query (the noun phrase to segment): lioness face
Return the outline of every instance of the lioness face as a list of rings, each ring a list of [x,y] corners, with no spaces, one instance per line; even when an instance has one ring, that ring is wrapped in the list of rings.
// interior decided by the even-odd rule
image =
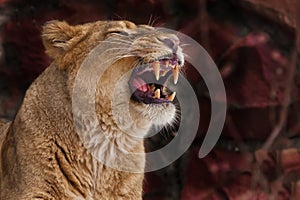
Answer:
[[[142,117],[155,124],[159,125],[163,125],[167,123],[171,123],[175,116],[176,109],[173,103],[176,93],[168,89],[167,84],[176,84],[178,80],[179,71],[184,62],[182,51],[179,45],[179,40],[176,35],[161,32],[152,27],[144,25],[136,25],[125,21],[120,22],[115,22],[115,25],[107,30],[108,34],[108,37],[113,37],[110,41],[120,43],[121,49],[125,47],[128,49],[128,54],[134,58],[136,62],[129,67],[132,68],[131,75],[127,77],[126,82],[123,83],[124,88],[118,88],[118,90],[126,91],[130,93],[131,107],[137,111],[136,118]],[[134,117],[134,113],[132,113],[130,117]]]
[[[64,22],[53,21],[45,25],[43,35],[43,39],[46,51],[56,62],[59,67],[68,71],[71,82],[76,77],[80,64],[88,55],[93,48],[102,43],[111,43],[113,47],[106,51],[110,51],[109,56],[100,59],[114,60],[109,65],[103,75],[99,80],[96,101],[99,106],[99,110],[108,108],[112,110],[112,101],[117,101],[114,105],[117,113],[122,117],[122,112],[128,112],[123,106],[129,103],[129,110],[133,121],[143,121],[150,124],[163,125],[170,123],[175,119],[176,112],[176,108],[173,102],[176,93],[168,88],[168,84],[176,84],[178,80],[179,72],[184,63],[184,59],[181,47],[179,46],[180,42],[176,35],[162,32],[150,26],[142,25],[136,25],[127,21],[103,21],[75,26],[71,26]],[[127,76],[123,74],[130,72]]]

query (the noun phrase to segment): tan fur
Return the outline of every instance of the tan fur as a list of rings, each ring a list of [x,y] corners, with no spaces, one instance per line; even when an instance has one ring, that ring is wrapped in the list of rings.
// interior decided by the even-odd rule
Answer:
[[[53,59],[53,63],[38,77],[27,91],[22,105],[12,123],[0,123],[0,147],[1,151],[0,164],[0,200],[63,199],[83,199],[112,200],[116,199],[137,200],[142,198],[143,173],[129,173],[110,168],[97,161],[89,152],[94,151],[110,158],[109,145],[104,148],[100,141],[87,141],[94,144],[95,148],[86,149],[78,135],[74,125],[73,116],[81,117],[82,112],[72,113],[71,95],[75,78],[82,62],[93,48],[115,31],[138,32],[144,28],[151,30],[148,26],[138,26],[128,21],[100,21],[83,25],[71,26],[65,22],[51,21],[44,26],[42,37],[48,55]],[[119,79],[125,72],[134,67],[136,57],[123,58],[112,64],[98,82],[96,96],[96,113],[103,132],[97,132],[99,140],[101,140],[101,134],[110,134],[114,144],[121,146],[128,152],[144,152],[143,141],[134,139],[121,131],[115,124],[110,103],[115,94],[112,83]],[[129,126],[122,116],[125,111],[121,106],[118,110],[120,117],[118,122],[128,126],[128,130],[136,134],[145,135],[152,124],[162,122],[169,123],[173,120],[175,113],[175,106],[171,104],[160,107],[131,102],[130,110],[133,121]],[[155,38],[160,37],[170,37],[171,35],[159,33],[155,33],[146,39],[136,37],[134,47],[146,60],[151,61],[160,51],[163,55],[169,50]],[[120,162],[126,162],[142,168],[146,165],[144,156],[127,160],[121,158]],[[158,52],[144,52],[142,44],[161,47]],[[128,96],[128,86],[125,82],[118,91]],[[101,146],[103,152],[96,148]]]

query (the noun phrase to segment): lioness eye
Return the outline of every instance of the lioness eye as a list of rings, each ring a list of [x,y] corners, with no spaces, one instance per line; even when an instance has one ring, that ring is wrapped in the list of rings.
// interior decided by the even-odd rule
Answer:
[[[126,32],[124,31],[112,31],[107,34],[117,34],[126,36],[130,35]]]

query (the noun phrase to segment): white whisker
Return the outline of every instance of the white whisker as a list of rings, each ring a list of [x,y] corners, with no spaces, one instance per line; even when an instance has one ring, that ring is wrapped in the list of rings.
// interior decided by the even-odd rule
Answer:
[[[184,57],[189,58],[191,58],[188,54],[184,53],[183,52]]]
[[[133,43],[133,40],[132,39],[128,37],[128,38],[123,39],[119,38],[110,38],[109,41],[118,41],[131,44],[132,41]],[[103,40],[106,41],[108,40]]]
[[[132,43],[128,42],[127,43],[125,42],[115,41],[105,40],[100,43],[110,43],[124,45],[129,45]]]
[[[193,44],[184,43],[179,45],[181,47],[189,46]]]
[[[110,59],[108,59],[104,62],[101,64],[105,64],[110,63],[111,64],[123,58],[126,58],[134,56],[135,55],[130,54],[126,54],[126,55],[117,56]]]
[[[118,50],[119,51],[115,53],[120,54],[129,54],[130,53],[130,49],[126,48],[122,48],[124,49],[117,47],[119,48],[109,48],[102,52],[101,54],[104,54],[109,52],[112,51]]]

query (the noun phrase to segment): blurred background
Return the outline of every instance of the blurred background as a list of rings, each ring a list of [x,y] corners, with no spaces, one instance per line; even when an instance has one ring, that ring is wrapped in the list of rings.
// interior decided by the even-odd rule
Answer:
[[[41,27],[46,21],[54,19],[64,20],[71,24],[75,24],[100,20],[129,20],[139,24],[151,24],[155,26],[161,26],[177,30],[195,39],[206,49],[218,66],[226,87],[228,108],[224,129],[218,143],[211,153],[203,159],[199,159],[197,155],[207,128],[210,111],[210,100],[200,75],[187,63],[185,73],[198,96],[201,109],[201,119],[198,133],[194,142],[187,152],[174,163],[164,169],[146,174],[144,200],[151,200],[281,200],[300,199],[300,78],[299,54],[300,46],[299,36],[300,14],[300,2],[296,0],[148,0],[26,0],[0,0],[0,118],[12,119],[21,103],[26,90],[32,82],[50,63],[44,52],[40,36]],[[147,140],[146,145],[148,150],[156,149],[168,143],[177,131],[170,129]]]

